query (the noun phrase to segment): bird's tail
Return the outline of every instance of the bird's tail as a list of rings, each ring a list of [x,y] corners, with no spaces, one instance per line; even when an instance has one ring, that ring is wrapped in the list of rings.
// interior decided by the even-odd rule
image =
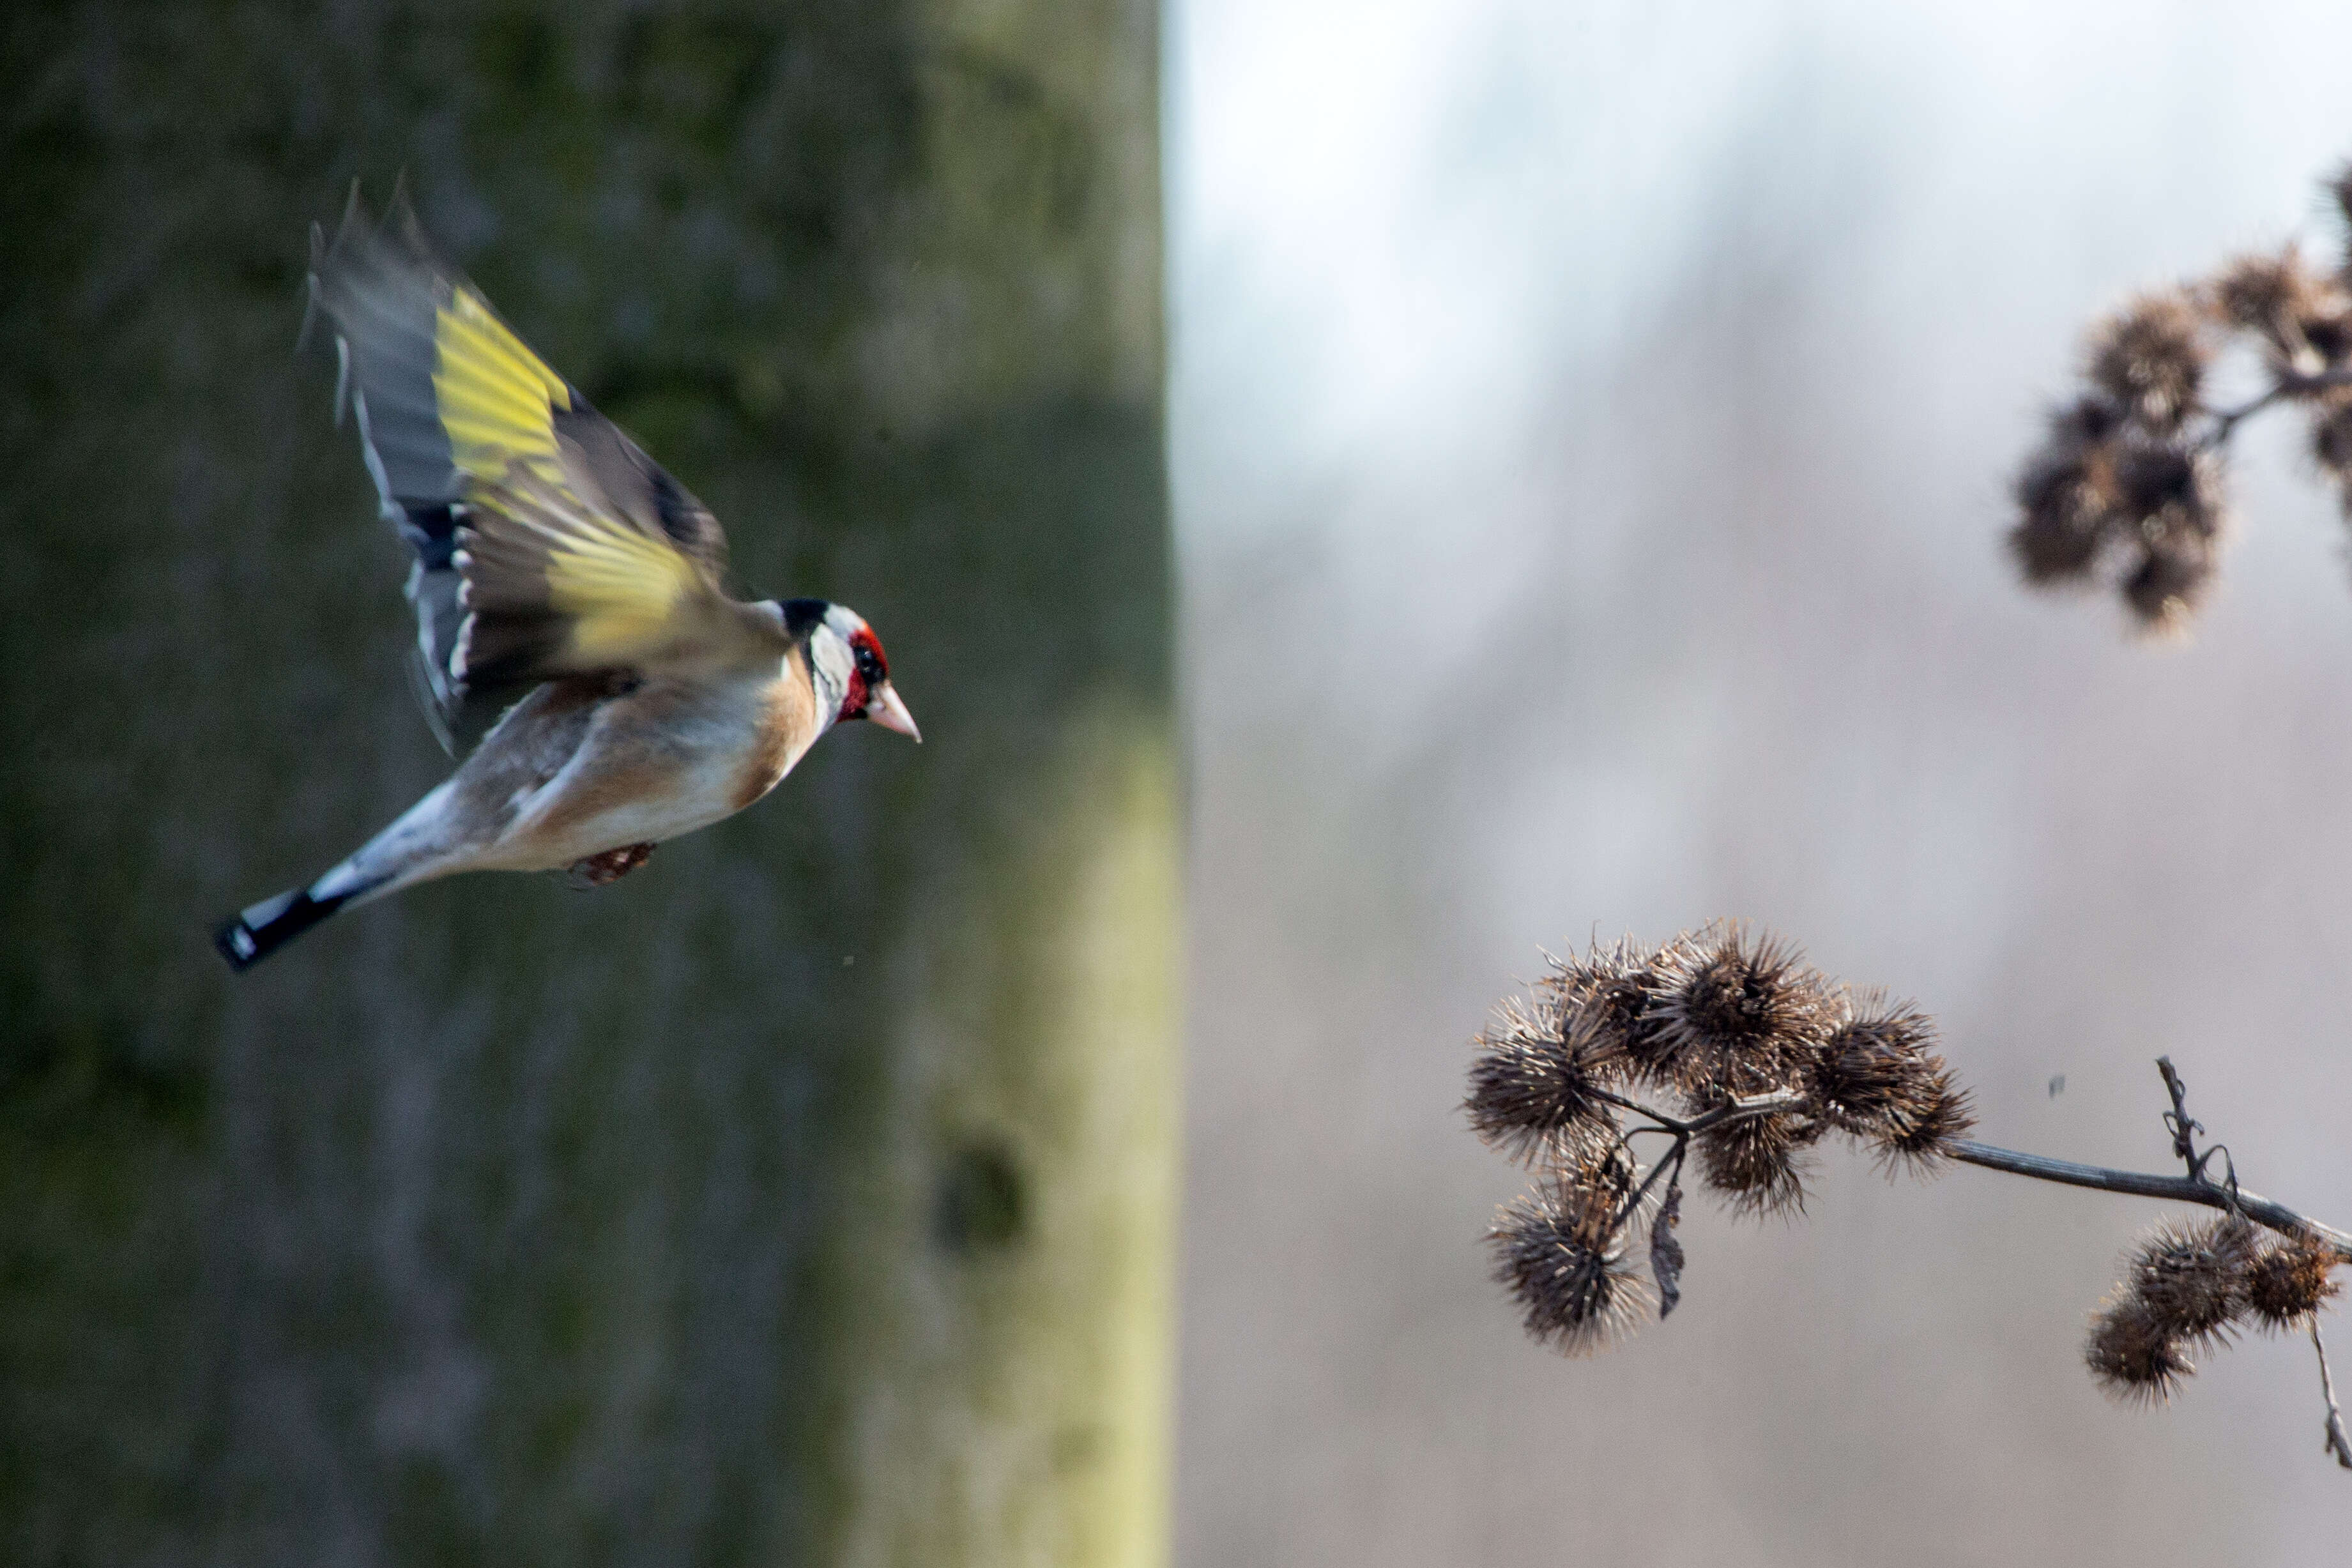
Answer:
[[[215,929],[214,944],[233,969],[242,973],[345,907],[365,903],[456,867],[444,847],[443,822],[452,787],[445,783],[355,853],[307,886],[255,904]]]
[[[315,896],[310,887],[286,892],[255,904],[220,925],[213,934],[215,946],[235,971],[241,972],[257,964],[282,946],[330,917],[352,898],[349,893]]]

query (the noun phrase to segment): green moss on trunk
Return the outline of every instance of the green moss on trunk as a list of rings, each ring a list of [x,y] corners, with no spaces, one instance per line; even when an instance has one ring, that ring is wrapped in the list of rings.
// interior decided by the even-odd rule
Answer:
[[[789,6],[99,5],[16,10],[0,26],[5,180],[0,183],[0,1556],[16,1563],[1149,1563],[1164,1555],[1178,827],[1170,710],[1171,589],[1160,422],[1154,27],[1149,6],[817,2]],[[920,750],[863,726],[830,738],[771,800],[591,895],[539,878],[462,878],[360,912],[235,982],[205,946],[206,918],[327,865],[444,772],[401,674],[400,549],[376,521],[351,434],[329,426],[330,371],[292,358],[304,230],[361,174],[380,197],[404,167],[428,222],[524,334],[721,512],[744,589],[835,596],[874,621],[928,737]]]

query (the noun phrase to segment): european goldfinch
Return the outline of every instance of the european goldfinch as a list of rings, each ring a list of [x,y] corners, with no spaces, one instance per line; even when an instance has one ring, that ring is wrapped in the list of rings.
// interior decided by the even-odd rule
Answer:
[[[332,914],[427,880],[471,870],[572,870],[576,881],[601,885],[640,865],[655,844],[719,821],[760,800],[835,723],[864,717],[920,740],[872,630],[854,611],[816,599],[742,603],[722,591],[726,539],[714,516],[523,344],[469,283],[436,258],[403,195],[378,228],[365,221],[355,194],[331,246],[313,226],[310,306],[331,325],[340,360],[337,417],[348,402],[384,515],[417,552],[405,591],[417,614],[419,695],[448,749],[481,736],[455,774],[351,856],[309,885],[255,904],[216,929],[216,946],[234,969],[245,970]]]

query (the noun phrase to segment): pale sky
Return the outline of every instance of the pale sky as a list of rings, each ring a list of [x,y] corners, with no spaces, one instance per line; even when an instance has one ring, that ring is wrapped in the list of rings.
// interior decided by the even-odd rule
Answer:
[[[2352,1221],[2343,1108],[2351,1104],[2352,575],[2334,499],[2309,480],[2291,420],[2254,433],[2238,465],[2245,523],[2195,641],[2158,649],[2131,641],[2112,601],[2029,598],[2001,556],[2007,481],[2090,316],[2129,292],[2299,231],[2335,243],[2315,182],[2352,151],[2352,7],[2328,6],[1190,1],[1167,15],[1172,441],[1194,758],[1193,1009],[1179,1542],[1186,1563],[1389,1565],[1609,1560],[1883,1564],[1894,1524],[1912,1563],[2305,1561],[2340,1542],[2347,1482],[2320,1458],[2308,1345],[2254,1343],[2221,1357],[2168,1413],[2116,1411],[2081,1373],[2075,1342],[2124,1246],[2161,1210],[1970,1173],[1896,1188],[1837,1155],[1805,1220],[1783,1229],[1694,1217],[1685,1308],[1601,1360],[1564,1364],[1521,1344],[1475,1243],[1515,1175],[1472,1142],[1456,1114],[1465,1040],[1543,946],[1744,915],[1784,928],[1835,974],[1916,997],[1938,1017],[1994,1142],[2145,1167],[2163,1157],[2151,1056],[2171,1051],[2262,1189]],[[1549,1505],[1582,1503],[1570,1552]],[[1628,1447],[1629,1418],[1667,1445]]]

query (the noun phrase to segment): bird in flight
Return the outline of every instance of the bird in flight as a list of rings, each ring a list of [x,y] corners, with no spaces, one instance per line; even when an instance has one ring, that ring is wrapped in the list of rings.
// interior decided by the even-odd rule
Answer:
[[[233,968],[243,971],[335,913],[425,881],[462,872],[572,870],[575,883],[601,886],[641,864],[656,844],[724,819],[764,796],[835,723],[864,718],[920,740],[871,628],[852,610],[817,599],[740,602],[723,591],[726,538],[713,515],[521,341],[467,280],[436,258],[402,193],[380,226],[368,222],[355,193],[333,243],[312,228],[310,308],[331,326],[339,356],[338,421],[348,404],[383,513],[416,552],[405,591],[418,620],[412,662],[425,714],[453,756],[472,745],[456,773],[349,857],[308,885],[256,904],[217,927],[215,943]]]

